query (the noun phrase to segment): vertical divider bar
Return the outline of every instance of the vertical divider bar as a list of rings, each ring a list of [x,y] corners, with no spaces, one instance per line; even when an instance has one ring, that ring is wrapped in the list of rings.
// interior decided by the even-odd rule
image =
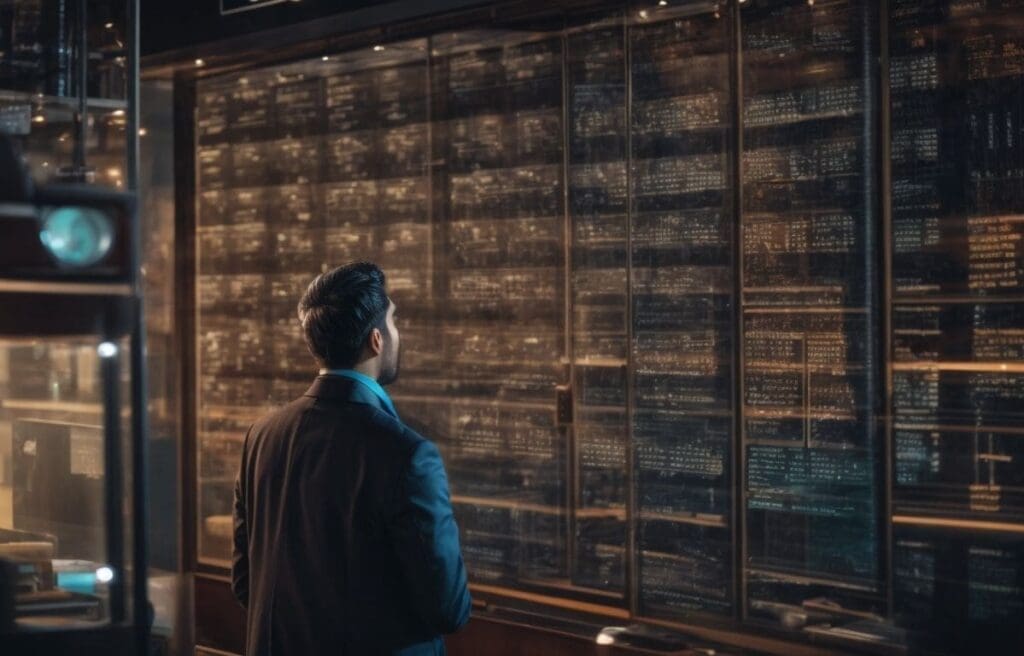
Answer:
[[[88,134],[88,108],[87,104],[88,88],[88,5],[87,0],[79,0],[77,4],[77,61],[77,83],[76,88],[77,98],[76,121],[76,135],[73,152],[73,164],[75,175],[81,177],[76,179],[84,181],[86,174],[86,157]]]
[[[175,289],[175,349],[179,356],[179,388],[181,392],[179,414],[182,438],[179,449],[179,458],[183,496],[181,505],[182,569],[187,572],[195,572],[198,562],[198,429],[198,369],[196,339],[196,214],[197,207],[195,154],[196,150],[196,82],[178,73],[173,81],[174,177],[175,200],[174,263]]]
[[[570,395],[575,397],[575,354],[574,350],[573,281],[572,217],[569,188],[570,181],[569,164],[571,144],[570,135],[570,117],[569,105],[571,97],[569,67],[569,40],[567,31],[563,29],[560,36],[561,60],[562,168],[563,236],[563,349],[567,362],[565,369],[567,373]],[[576,437],[577,424],[576,420],[577,404],[572,402],[572,423],[564,429],[566,442],[564,471],[566,476],[566,561],[567,575],[571,581],[577,556],[576,529],[576,513],[580,499],[578,460],[578,445]]]
[[[886,282],[879,279],[879,259],[884,259],[878,249],[880,223],[884,221],[878,195],[879,172],[876,166],[882,152],[880,121],[880,107],[876,101],[881,97],[879,88],[881,60],[876,56],[875,29],[878,14],[875,3],[864,1],[861,6],[863,99],[862,104],[862,127],[864,152],[861,169],[864,201],[864,245],[866,330],[867,334],[865,361],[867,374],[865,398],[870,429],[869,436],[872,441],[869,449],[876,481],[885,477],[885,457],[880,458],[880,444],[886,444],[886,435],[878,414],[883,405],[884,388],[879,390],[875,380],[881,377],[886,359],[880,352],[879,319],[883,319],[884,303],[877,293]],[[879,569],[875,576],[876,586],[880,584],[887,567],[886,545],[882,543],[888,521],[887,505],[888,483],[872,504],[877,516],[875,522]]]
[[[116,350],[100,358],[101,379],[103,390],[104,458],[106,528],[106,547],[109,566],[113,573],[113,579],[108,583],[110,622],[113,626],[125,621],[125,577],[123,489],[124,485],[122,447],[120,381],[120,353]],[[114,343],[114,338],[106,330],[102,341]]]
[[[732,363],[733,385],[733,461],[731,483],[733,495],[733,512],[732,531],[734,560],[733,582],[736,601],[734,613],[742,620],[746,618],[746,579],[745,574],[746,552],[745,509],[745,467],[743,429],[743,323],[742,302],[743,280],[742,235],[742,195],[743,107],[741,32],[740,4],[735,2],[732,11],[730,85],[733,94],[732,111],[732,145],[733,205],[732,253],[733,261],[733,359]]]
[[[140,125],[139,62],[139,0],[127,0],[127,61],[128,65],[126,87],[128,106],[126,132],[127,155],[126,170],[128,189],[136,194],[132,254],[132,275],[135,304],[130,353],[131,399],[132,509],[132,563],[134,571],[132,596],[136,646],[136,653],[141,655],[147,652],[149,631],[148,588],[148,540],[149,518],[147,477],[148,455],[148,380],[146,364],[147,342],[142,276],[141,272],[143,217],[138,199],[139,187],[139,129]]]
[[[634,433],[634,372],[633,341],[634,335],[632,265],[633,258],[632,237],[633,202],[632,85],[632,50],[630,42],[630,23],[628,8],[623,13],[623,41],[625,90],[624,95],[624,116],[626,140],[625,148],[626,218],[626,423],[627,512],[627,551],[626,572],[628,606],[631,616],[640,615],[639,588],[639,551],[637,547],[639,514],[637,508]]]
[[[894,610],[893,585],[893,546],[892,511],[894,451],[892,390],[893,386],[892,357],[892,246],[890,238],[892,231],[891,98],[890,81],[889,0],[880,0],[878,12],[879,36],[879,120],[878,151],[880,183],[880,212],[881,232],[877,237],[877,242],[881,244],[881,262],[883,300],[880,309],[882,332],[882,351],[874,371],[883,373],[884,388],[881,392],[883,397],[883,479],[885,483],[883,490],[882,517],[883,526],[882,537],[884,541],[882,552],[881,575],[886,593],[886,606],[887,616],[891,616]]]

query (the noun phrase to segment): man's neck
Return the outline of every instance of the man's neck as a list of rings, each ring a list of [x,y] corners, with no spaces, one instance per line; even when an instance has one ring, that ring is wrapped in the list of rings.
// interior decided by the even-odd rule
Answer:
[[[376,381],[378,380],[379,376],[378,368],[372,365],[371,361],[365,360],[351,367],[352,370],[362,374]]]

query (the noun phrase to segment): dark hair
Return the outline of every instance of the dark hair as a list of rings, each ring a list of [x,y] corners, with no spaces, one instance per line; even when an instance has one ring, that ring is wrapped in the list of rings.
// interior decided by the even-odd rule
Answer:
[[[374,264],[363,261],[345,265],[317,276],[309,285],[298,305],[298,313],[307,345],[312,355],[324,366],[331,368],[349,368],[356,364],[373,327],[383,328],[386,314],[390,301],[385,291],[385,274]]]

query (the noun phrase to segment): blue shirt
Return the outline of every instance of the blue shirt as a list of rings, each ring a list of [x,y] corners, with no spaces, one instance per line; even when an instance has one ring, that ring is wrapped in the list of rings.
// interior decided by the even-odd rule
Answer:
[[[320,370],[320,375],[332,375],[344,377],[351,379],[369,389],[380,401],[384,409],[395,418],[398,419],[398,415],[394,405],[388,394],[380,384],[372,378],[360,372],[349,369],[325,369]]]

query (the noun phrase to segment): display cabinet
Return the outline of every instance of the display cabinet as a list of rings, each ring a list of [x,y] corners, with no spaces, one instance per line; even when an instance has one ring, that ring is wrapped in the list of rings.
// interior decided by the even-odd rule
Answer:
[[[444,454],[474,597],[489,607],[615,624],[640,622],[708,632],[749,647],[806,642],[836,649],[888,651],[1020,647],[1024,569],[1020,425],[1024,318],[1022,279],[1024,8],[1011,0],[961,1],[773,0],[677,1],[567,9],[495,7],[488,17],[438,19],[405,41],[369,34],[287,50],[279,63],[252,68],[232,59],[178,73],[177,91],[189,104],[193,193],[182,220],[194,223],[193,315],[185,354],[194,446],[194,566],[215,576],[229,565],[232,485],[246,428],[258,415],[304,392],[316,372],[296,320],[296,302],[316,273],[352,260],[375,260],[386,272],[403,339],[402,375],[391,391],[403,420],[439,443]]]
[[[84,181],[112,191],[137,191],[139,140],[145,157],[169,164],[164,154],[150,155],[165,147],[164,134],[150,112],[140,126],[134,116],[132,71],[137,15],[132,2],[80,0],[1,0],[0,5],[0,132],[20,146],[35,185]],[[65,614],[71,618],[110,617],[96,594],[105,592],[105,583],[86,580],[107,557],[106,525],[110,522],[101,492],[107,476],[100,444],[104,397],[99,373],[102,362],[91,328],[78,337],[50,336],[41,329],[5,339],[0,343],[0,520],[1,544],[16,541],[21,530],[52,541],[49,552],[58,573],[51,583],[71,580],[70,590],[89,595],[95,602]],[[144,449],[153,456],[147,468],[157,474],[156,494],[149,497],[151,543],[156,545],[153,563],[160,568],[148,581],[156,616],[154,649],[165,646],[176,621],[174,572],[178,567],[177,449],[179,445],[174,323],[173,212],[155,190],[163,173],[161,167],[146,161],[138,217],[141,268],[139,284],[146,301],[146,349],[132,349],[129,338],[117,343],[124,366],[116,373],[123,402],[125,435],[142,432],[129,422],[129,358],[143,350],[149,375],[145,414],[151,429]],[[129,533],[138,510],[127,505]],[[71,319],[54,310],[53,323]],[[5,194],[14,182],[5,175],[2,181]],[[124,454],[126,465],[135,454],[128,448]],[[125,480],[126,490],[134,479],[129,473]],[[5,321],[14,312],[5,306]],[[64,601],[54,602],[57,615]]]

